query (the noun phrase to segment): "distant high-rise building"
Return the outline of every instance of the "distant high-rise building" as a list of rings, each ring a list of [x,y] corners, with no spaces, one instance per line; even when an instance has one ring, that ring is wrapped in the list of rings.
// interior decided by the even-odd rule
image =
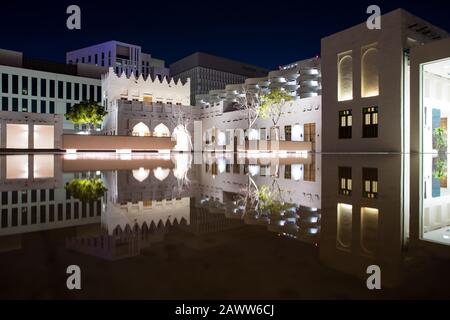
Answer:
[[[92,64],[104,67],[113,67],[116,73],[119,74],[125,73],[128,77],[132,72],[136,75],[141,75],[145,78],[149,76],[162,78],[169,76],[169,69],[165,67],[165,61],[153,58],[151,54],[143,53],[140,46],[125,43],[117,41],[110,41],[71,51],[66,53],[66,63],[71,64],[83,63]]]
[[[175,62],[170,65],[170,73],[173,78],[185,80],[191,78],[191,104],[196,105],[195,96],[198,94],[207,94],[211,90],[220,89],[224,89],[226,85],[242,83],[248,78],[267,76],[268,70],[252,65],[200,52],[196,52],[182,59]]]

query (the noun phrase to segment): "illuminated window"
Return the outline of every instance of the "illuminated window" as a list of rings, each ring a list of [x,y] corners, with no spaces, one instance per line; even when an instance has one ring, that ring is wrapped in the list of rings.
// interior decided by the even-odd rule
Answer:
[[[6,139],[7,145],[6,143],[7,148],[16,149],[24,149],[28,148],[28,129],[29,129],[28,125],[24,124],[7,124],[6,127]]]
[[[378,137],[378,107],[374,106],[375,107],[363,108],[363,138],[374,138]]]
[[[352,52],[350,51],[349,52],[338,54],[338,65],[337,67],[338,71],[338,101],[347,101],[353,99],[353,67]]]
[[[363,197],[371,199],[375,199],[378,198],[378,169],[376,168],[363,168],[362,180],[363,186]]]
[[[363,98],[368,97],[378,96],[379,92],[379,86],[378,63],[378,50],[375,45],[371,45],[362,49],[361,54],[361,95]]]
[[[340,195],[351,196],[352,192],[352,168],[350,167],[339,167],[339,185],[338,189]]]
[[[34,148],[37,149],[53,149],[54,147],[54,126],[52,125],[35,125],[33,129],[34,129]]]
[[[36,154],[35,156],[34,154],[33,165],[33,171],[34,169],[33,177],[36,178],[50,178],[54,177],[54,157],[53,155],[49,155],[41,154],[40,155]]]
[[[27,179],[28,177],[28,155],[7,155],[6,158],[6,178],[9,179]],[[14,200],[13,198],[13,202],[14,204]]]
[[[351,139],[352,137],[352,110],[345,110],[339,112],[339,139]]]

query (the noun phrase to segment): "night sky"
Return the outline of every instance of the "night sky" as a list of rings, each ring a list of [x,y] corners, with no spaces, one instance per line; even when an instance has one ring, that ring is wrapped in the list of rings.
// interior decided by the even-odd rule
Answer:
[[[228,0],[224,1],[155,0],[139,1],[54,1],[40,0],[27,4],[21,1],[3,1],[0,8],[0,48],[21,51],[28,57],[65,62],[65,52],[109,40],[116,40],[143,46],[143,51],[165,60],[168,64],[196,51],[202,51],[274,69],[280,65],[320,54],[320,38],[362,22],[367,19],[366,9],[368,5],[375,4],[379,5],[383,13],[401,7],[450,32],[450,1],[437,0],[379,1],[298,1],[277,0],[267,1]],[[72,3],[81,6],[81,30],[70,31],[66,27],[66,7]]]

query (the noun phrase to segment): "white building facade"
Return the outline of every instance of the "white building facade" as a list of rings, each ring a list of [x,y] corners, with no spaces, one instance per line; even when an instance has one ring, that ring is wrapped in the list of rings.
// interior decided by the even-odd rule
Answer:
[[[231,151],[229,145],[243,145],[248,141],[287,141],[310,142],[313,150],[317,152],[321,152],[321,132],[322,128],[321,121],[321,76],[320,59],[316,57],[290,64],[275,71],[270,71],[267,77],[246,79],[245,83],[226,86],[224,90],[213,90],[207,95],[197,95],[197,107],[201,109],[201,114],[204,149],[208,151],[225,149]],[[275,89],[280,89],[292,96],[292,101],[286,102],[282,107],[282,111],[278,121],[274,124],[272,120],[259,117],[251,128],[248,128],[248,120],[247,111],[242,109],[242,100],[238,97],[250,94],[261,95]]]
[[[0,50],[0,149],[58,149],[62,147],[63,132],[70,133],[84,129],[84,126],[75,125],[64,118],[64,114],[75,104],[85,100],[101,101],[101,86],[100,75],[106,69],[83,64],[73,65],[67,65],[25,58],[22,53],[8,50]]]
[[[329,152],[410,152],[410,145],[414,143],[410,138],[411,133],[410,126],[411,113],[410,100],[410,63],[409,52],[413,48],[448,37],[448,33],[417,17],[401,9],[399,9],[381,16],[382,28],[378,30],[368,30],[366,22],[322,39],[321,52],[323,79],[323,120],[327,130],[323,130],[323,150]]]
[[[190,80],[184,83],[181,81],[175,82],[172,78],[168,81],[165,77],[161,80],[148,78],[144,79],[142,75],[138,77],[127,77],[123,74],[119,76],[110,68],[109,72],[105,74],[102,80],[102,86],[104,91],[103,104],[108,114],[104,123],[104,133],[110,135],[154,136],[159,137],[171,137],[180,120],[191,123],[189,127],[192,132],[193,128],[193,118],[192,109],[189,104],[190,96]]]

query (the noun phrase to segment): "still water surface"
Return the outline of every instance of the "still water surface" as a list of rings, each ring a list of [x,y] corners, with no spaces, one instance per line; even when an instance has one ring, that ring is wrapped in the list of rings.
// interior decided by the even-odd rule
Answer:
[[[86,298],[215,299],[264,298],[284,299],[429,298],[450,298],[450,275],[448,271],[450,252],[450,193],[447,188],[447,160],[432,155],[418,156],[386,155],[316,155],[272,158],[266,157],[243,158],[236,155],[127,155],[88,154],[84,155],[0,155],[1,226],[0,231],[0,298],[63,299]],[[381,269],[382,291],[368,291],[366,268],[377,264]],[[80,291],[68,291],[66,285],[68,265],[79,265],[82,273]]]

